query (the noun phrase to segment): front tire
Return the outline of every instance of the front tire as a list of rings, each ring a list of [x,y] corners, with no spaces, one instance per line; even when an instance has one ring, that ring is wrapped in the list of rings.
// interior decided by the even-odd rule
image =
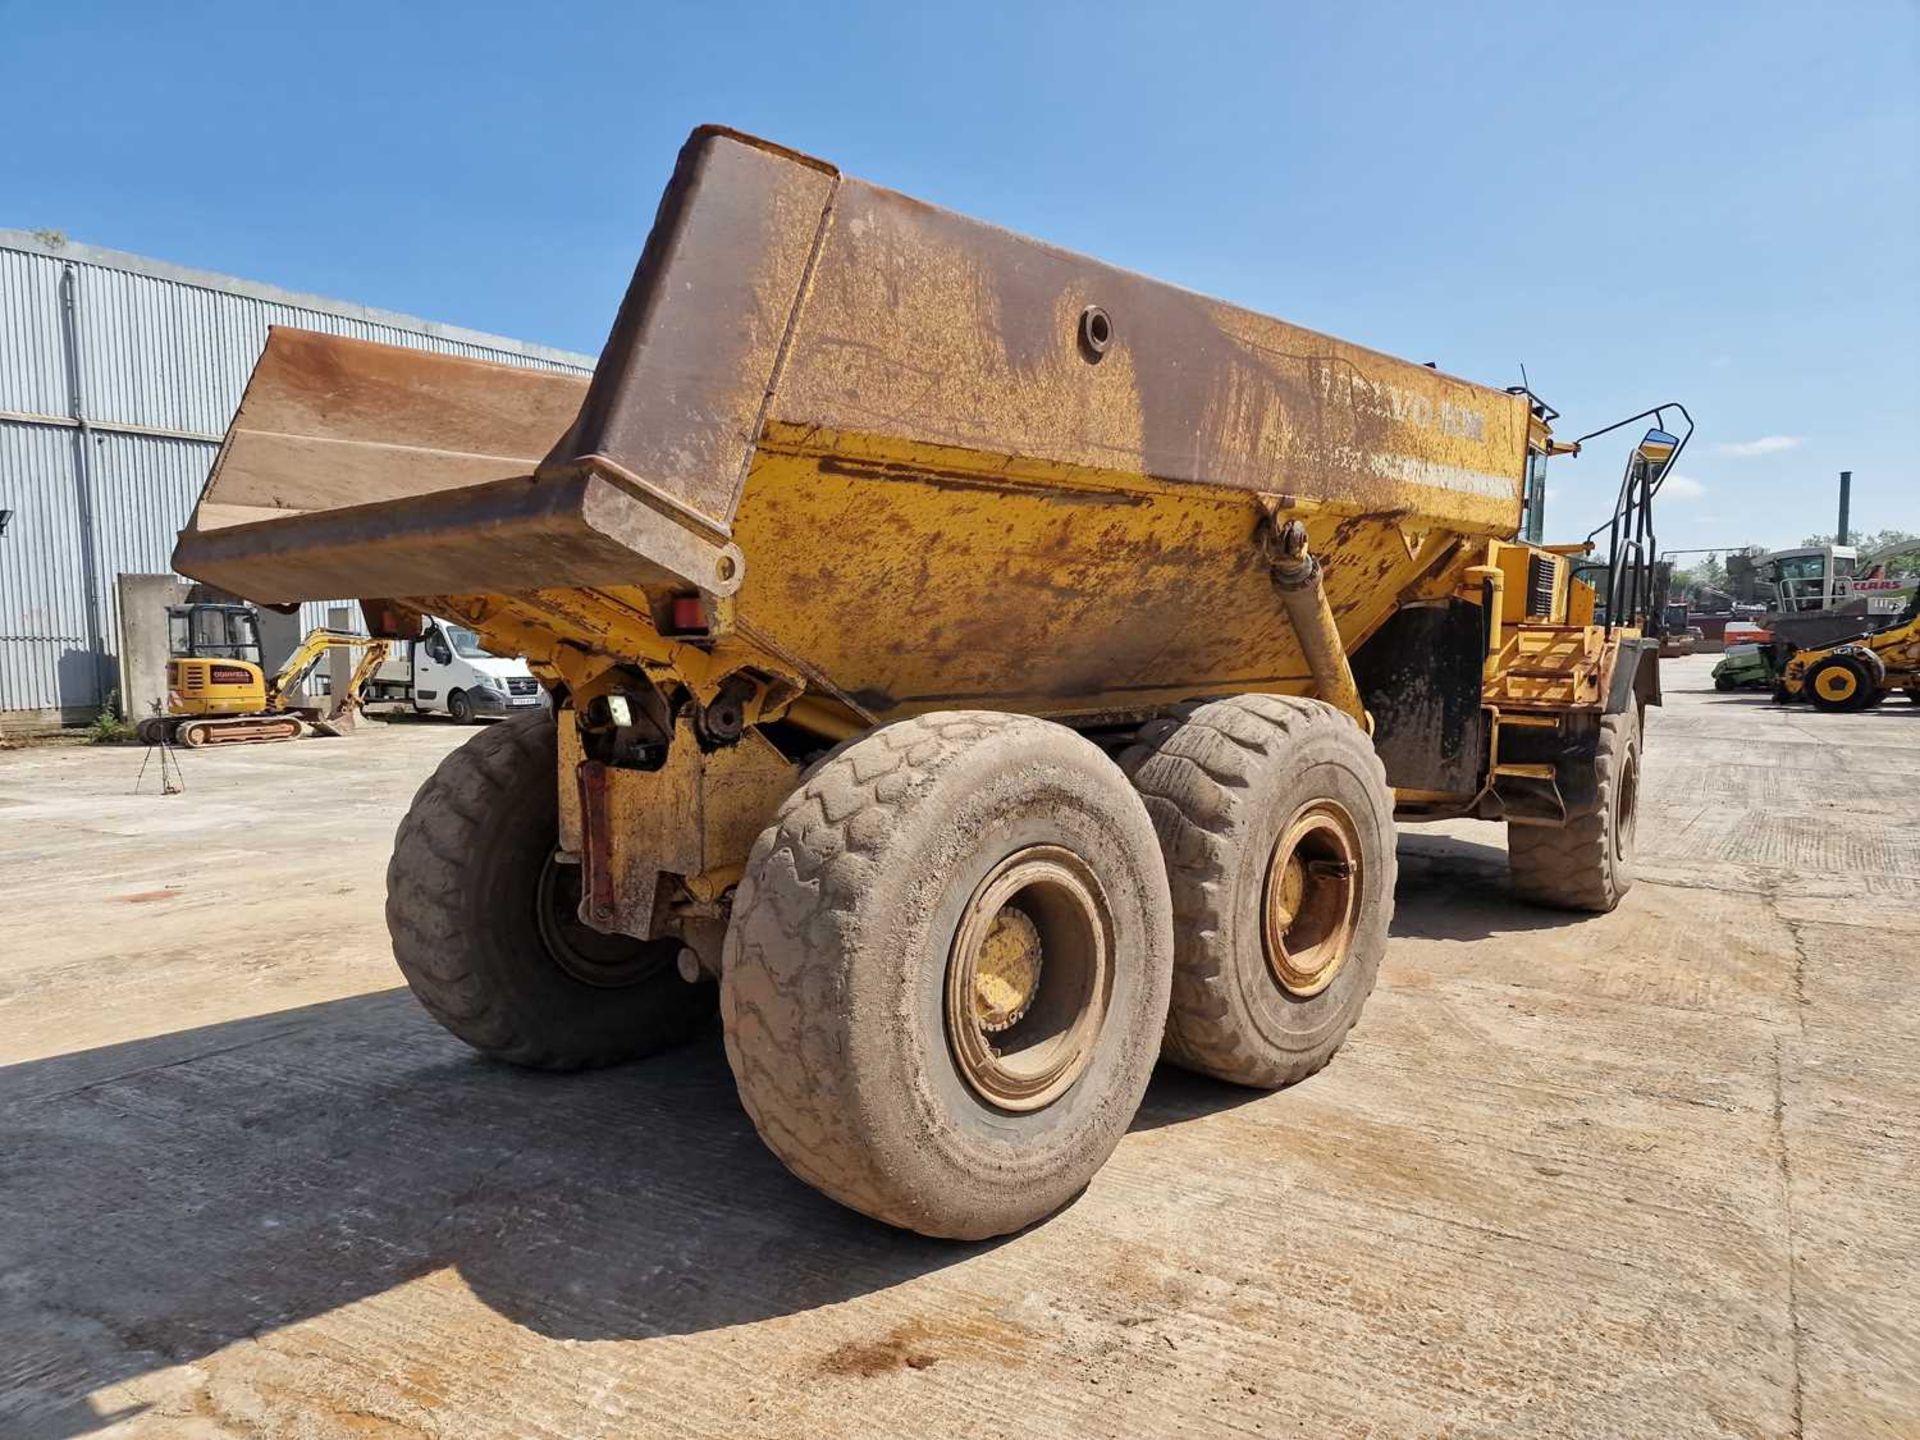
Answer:
[[[1509,868],[1515,891],[1524,899],[1547,907],[1596,913],[1612,911],[1632,885],[1634,876],[1641,732],[1638,708],[1603,717],[1595,754],[1597,807],[1558,826],[1508,824]]]
[[[1168,871],[1176,922],[1176,963],[1164,1054],[1177,1064],[1230,1082],[1269,1090],[1294,1083],[1326,1066],[1356,1022],[1374,986],[1389,934],[1397,872],[1393,802],[1382,765],[1366,735],[1343,714],[1320,701],[1289,696],[1245,695],[1199,705],[1177,723],[1159,722],[1122,760],[1152,815]]]
[[[456,689],[450,692],[447,701],[449,715],[456,724],[466,725],[474,722],[475,714],[472,702],[463,690]]]
[[[607,1065],[645,1056],[679,1043],[697,1031],[715,1007],[712,983],[689,984],[678,976],[676,940],[646,942],[595,932],[577,920],[578,866],[558,865],[557,741],[554,717],[543,711],[488,728],[449,754],[420,790],[400,826],[388,870],[386,915],[397,964],[420,1002],[446,1029],[489,1057],[539,1069],[568,1070]]]
[[[1864,665],[1843,656],[1835,656],[1820,662],[1806,674],[1803,690],[1817,709],[1831,713],[1853,712],[1867,708],[1878,699],[1876,682]]]
[[[725,945],[721,1002],[728,1055],[744,1105],[766,1143],[800,1179],[865,1215],[931,1236],[973,1240],[1015,1231],[1056,1210],[1084,1188],[1128,1129],[1159,1053],[1172,961],[1172,913],[1151,823],[1122,774],[1095,746],[1065,727],[1019,715],[955,712],[919,717],[874,730],[831,755],[787,801],[756,843],[737,894]]]

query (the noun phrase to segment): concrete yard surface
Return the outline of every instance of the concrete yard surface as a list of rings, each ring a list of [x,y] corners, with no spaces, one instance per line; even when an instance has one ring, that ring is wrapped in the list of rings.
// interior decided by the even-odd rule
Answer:
[[[997,1244],[932,1243],[862,1220],[802,1186],[761,1145],[736,1100],[716,1031],[659,1060],[584,1076],[539,1076],[482,1061],[436,1027],[401,986],[386,947],[383,872],[394,826],[437,758],[472,732],[428,724],[186,756],[184,794],[133,793],[141,750],[68,746],[0,752],[0,1436],[513,1437],[719,1436],[1888,1437],[1920,1435],[1920,1013],[1912,998],[1920,898],[1920,705],[1833,716],[1710,689],[1711,656],[1666,662],[1667,707],[1649,713],[1638,884],[1615,914],[1587,919],[1524,907],[1506,892],[1502,831],[1473,823],[1402,829],[1399,910],[1379,986],[1348,1046],[1319,1077],[1267,1096],[1161,1069],[1133,1131],[1086,1193],[1053,1219]]]

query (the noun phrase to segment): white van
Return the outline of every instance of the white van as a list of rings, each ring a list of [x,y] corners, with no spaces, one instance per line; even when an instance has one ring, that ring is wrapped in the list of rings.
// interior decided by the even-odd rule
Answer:
[[[547,703],[543,689],[522,660],[497,657],[483,649],[473,631],[437,617],[428,617],[425,633],[416,640],[396,643],[389,658],[379,666],[365,688],[364,709],[369,713],[446,714],[461,724],[486,717],[500,717]]]

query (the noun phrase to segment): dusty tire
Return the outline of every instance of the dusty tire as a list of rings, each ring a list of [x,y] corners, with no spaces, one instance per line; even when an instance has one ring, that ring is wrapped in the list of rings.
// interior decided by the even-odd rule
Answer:
[[[1176,920],[1175,973],[1163,1054],[1177,1064],[1230,1082],[1269,1089],[1295,1083],[1323,1067],[1344,1042],[1374,986],[1392,917],[1397,866],[1392,794],[1371,742],[1351,720],[1317,699],[1246,694],[1198,705],[1177,721],[1154,724],[1122,759],[1155,822],[1168,872]],[[1291,970],[1284,953],[1290,929],[1270,938],[1267,932],[1277,850],[1299,816],[1330,804],[1346,814],[1357,867],[1345,953],[1320,989]]]
[[[1715,690],[1725,693],[1733,691],[1738,688],[1738,682],[1731,677],[1721,676],[1714,679]]]
[[[472,724],[475,718],[472,703],[463,690],[456,689],[447,696],[448,713],[454,723],[463,725]]]
[[[821,762],[758,839],[737,892],[724,952],[721,1006],[728,1055],[744,1105],[764,1140],[800,1179],[868,1216],[928,1235],[973,1240],[1015,1231],[1051,1213],[1081,1191],[1121,1139],[1137,1108],[1159,1050],[1171,969],[1172,915],[1150,820],[1122,774],[1094,745],[1064,727],[1023,716],[953,712],[919,717],[872,731]],[[1033,1052],[1078,1034],[1070,1080],[1040,1107],[1015,1112],[985,1097],[949,993],[975,913],[992,899],[995,876],[1035,854],[1068,856],[1091,880],[1106,959],[1103,981],[1074,980],[1087,951],[1041,928],[1043,962],[1024,1016],[1004,1031],[1007,1055],[1016,1055],[1027,1019],[1072,1015],[1079,983],[1105,1000],[1090,1030],[1068,1022]]]
[[[1603,717],[1595,758],[1598,804],[1596,810],[1559,827],[1508,823],[1509,873],[1519,897],[1552,908],[1598,913],[1612,911],[1633,883],[1641,736],[1639,711],[1631,710]]]
[[[716,999],[712,984],[689,985],[676,973],[677,941],[643,942],[593,933],[569,913],[577,899],[577,868],[551,862],[559,830],[556,791],[557,742],[554,717],[541,711],[487,728],[448,755],[419,791],[400,825],[387,873],[386,915],[396,960],[420,1003],[450,1032],[490,1057],[533,1068],[567,1070],[611,1064],[651,1054],[687,1039],[711,1015]]]

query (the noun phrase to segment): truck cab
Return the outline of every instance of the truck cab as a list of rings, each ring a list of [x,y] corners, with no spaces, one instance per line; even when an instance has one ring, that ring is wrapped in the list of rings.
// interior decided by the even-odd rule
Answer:
[[[462,723],[513,714],[545,704],[545,693],[522,659],[499,657],[486,650],[474,632],[454,622],[430,615],[419,638],[396,645],[393,654],[377,669],[368,687],[365,709],[372,713],[445,714]]]

